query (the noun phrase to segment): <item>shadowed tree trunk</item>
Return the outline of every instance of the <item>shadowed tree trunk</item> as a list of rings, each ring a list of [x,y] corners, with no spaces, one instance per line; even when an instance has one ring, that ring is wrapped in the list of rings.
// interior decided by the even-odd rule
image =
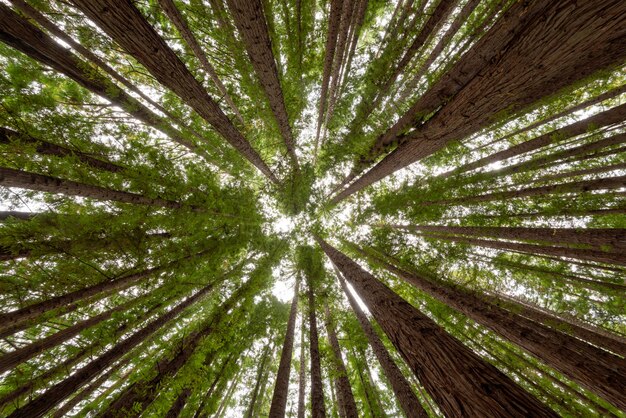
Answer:
[[[358,418],[357,408],[345,365],[343,359],[331,314],[327,304],[325,310],[326,327],[333,354],[336,372],[335,380],[338,392],[338,402],[340,411],[340,415],[344,418]]]
[[[541,359],[543,361],[589,390],[603,397],[620,408],[626,408],[626,403],[622,395],[626,390],[626,361],[616,356],[578,339],[506,310],[494,304],[487,303],[478,296],[459,288],[455,288],[443,282],[436,282],[400,268],[378,257],[369,256],[390,272],[412,285],[495,332]],[[363,250],[358,249],[363,255],[368,256]]]
[[[309,320],[309,330],[311,365],[310,364],[311,382],[311,400],[312,418],[326,418],[326,413],[324,399],[321,373],[320,356],[318,342],[318,335],[314,291],[312,287],[311,278],[309,278],[308,283]]]
[[[163,326],[175,318],[188,307],[205,296],[213,290],[214,282],[185,300],[169,311],[165,313],[111,348],[94,360],[84,366],[62,381],[50,387],[43,393],[22,407],[15,410],[9,417],[14,418],[30,418],[41,417],[104,370],[139,344],[145,341]]]
[[[160,5],[181,35],[203,67],[226,101],[233,112],[242,124],[244,124],[244,120],[238,109],[214,68],[210,63],[207,56],[193,34],[183,16],[176,6],[173,0],[159,0]]]
[[[165,120],[159,117],[138,101],[104,77],[89,69],[89,65],[79,59],[54,40],[3,4],[0,4],[0,40],[36,60],[55,69],[72,79],[85,88],[120,107],[138,120],[164,133],[174,141],[195,152],[196,146],[175,129]]]
[[[199,418],[204,410],[207,402],[213,395],[214,391],[221,379],[222,379],[227,366],[228,366],[234,357],[234,353],[230,353],[227,359],[225,359],[216,375],[213,380],[208,390],[204,395],[194,415],[194,418]]]
[[[300,362],[299,377],[298,403],[297,412],[297,418],[305,418],[305,388],[306,386],[305,375],[305,317],[306,316],[302,315],[301,324],[301,328],[300,355],[299,364]]]
[[[106,0],[71,0],[75,5],[127,51],[131,55],[147,68],[157,81],[170,89],[212,126],[238,151],[273,182],[278,184],[278,180],[263,160],[189,71],[185,65],[175,54],[130,1]]]
[[[260,388],[267,361],[270,353],[270,346],[266,345],[262,355],[261,359],[257,368],[257,372],[256,376],[255,383],[245,415],[245,418],[252,418],[255,411]]]
[[[491,29],[478,41],[476,45],[391,128],[377,140],[372,153],[378,155],[396,143],[401,145],[374,167],[334,197],[331,202],[337,203],[359,190],[441,149],[452,140],[465,138],[502,118],[502,111],[514,112],[555,93],[561,89],[602,69],[616,65],[625,57],[626,51],[613,47],[623,42],[626,36],[626,5],[618,0],[599,3],[590,1],[582,7],[566,7],[562,4],[548,1],[513,4]],[[408,134],[403,134],[412,124],[440,108],[431,118]],[[547,24],[558,21],[558,25]]]
[[[276,118],[278,126],[295,169],[299,168],[297,157],[295,153],[295,143],[290,125],[274,56],[261,0],[228,0],[228,4],[238,30],[244,42],[249,57],[258,78],[269,100],[270,106]]]
[[[378,280],[361,268],[352,260],[320,239],[316,238],[323,250],[357,291],[389,338],[442,411],[447,416],[490,417],[555,417],[556,415],[523,390],[507,377],[475,354]]]
[[[273,396],[269,413],[269,418],[280,418],[285,416],[285,411],[287,402],[288,390],[294,339],[295,324],[297,313],[298,294],[299,290],[300,279],[297,278],[294,290],[294,295],[291,306],[289,320],[288,318],[287,329],[281,355]]]
[[[348,289],[344,279],[339,271],[336,271],[336,275],[347,298],[351,307],[355,314],[364,332],[373,351],[390,383],[398,402],[407,418],[426,418],[429,416],[418,400],[409,383],[391,357],[366,316]]]

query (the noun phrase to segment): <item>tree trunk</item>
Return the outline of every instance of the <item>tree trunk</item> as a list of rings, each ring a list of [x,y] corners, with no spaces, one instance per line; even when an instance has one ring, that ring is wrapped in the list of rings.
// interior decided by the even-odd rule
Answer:
[[[297,157],[295,151],[295,143],[290,125],[286,107],[270,39],[261,0],[228,0],[228,4],[238,31],[244,42],[249,57],[258,78],[268,98],[270,106],[275,116],[280,131],[295,169],[299,168]]]
[[[175,129],[171,127],[169,123],[155,114],[106,78],[89,69],[89,65],[78,58],[40,30],[3,4],[0,4],[0,40],[36,60],[55,69],[72,79],[85,88],[120,107],[135,118],[149,126],[162,132],[175,142],[195,152],[196,146]]]
[[[221,366],[219,370],[213,380],[208,390],[202,398],[202,400],[195,413],[193,418],[199,418],[205,407],[208,400],[212,397],[216,387],[222,378],[226,368],[230,363],[234,356],[232,352],[224,361]]]
[[[188,398],[192,394],[192,390],[186,386],[176,399],[173,405],[171,406],[166,415],[166,418],[177,418],[185,406]]]
[[[600,70],[621,63],[626,52],[613,46],[624,41],[626,34],[626,5],[618,0],[603,2],[588,2],[582,7],[566,7],[560,3],[544,0],[534,2],[513,4],[475,46],[389,130],[379,138],[373,148],[376,155],[396,143],[400,143],[399,147],[357,180],[333,198],[332,202],[337,203],[357,191],[443,148],[450,140],[463,139],[502,118],[502,112],[514,112],[555,93],[559,90]],[[409,134],[403,134],[411,124],[439,108],[434,116]],[[547,24],[559,21],[559,25]]]
[[[347,298],[351,307],[355,314],[364,332],[373,351],[390,383],[396,397],[404,413],[407,418],[428,418],[428,415],[418,400],[409,383],[393,360],[369,321],[367,317],[349,291],[345,282],[339,271],[336,271],[336,275]]]
[[[111,348],[94,360],[90,362],[64,380],[56,384],[24,406],[15,410],[9,417],[14,418],[28,418],[41,417],[89,381],[103,370],[108,367],[139,344],[146,340],[167,323],[176,317],[187,308],[208,294],[215,287],[213,282],[169,311],[165,313]]]
[[[626,401],[622,395],[626,392],[626,360],[566,334],[532,321],[516,313],[508,311],[494,304],[489,303],[474,294],[443,282],[435,282],[397,267],[378,257],[372,257],[386,269],[400,278],[505,338],[536,356],[550,366],[559,371],[582,386],[611,402],[619,408],[626,408]]]
[[[485,417],[514,417],[541,416],[552,417],[557,416],[507,377],[447,333],[439,326],[346,256],[317,237],[316,238],[323,250],[357,291],[383,329],[415,374],[446,416]]]
[[[297,414],[297,418],[305,418],[305,390],[306,384],[305,377],[305,318],[302,314],[301,327],[300,355],[299,363],[300,362],[299,376],[298,405]]]
[[[325,311],[326,327],[333,354],[336,372],[335,380],[338,391],[338,405],[341,412],[341,416],[345,418],[358,418],[358,413],[351,386],[348,377],[348,373],[345,366],[334,325],[328,305],[325,305]]]
[[[107,188],[49,176],[8,168],[0,167],[0,185],[7,187],[16,187],[43,192],[63,194],[69,196],[79,196],[98,200],[161,207],[172,209],[179,209],[183,207],[181,203],[169,200],[158,198],[152,198],[142,195],[129,192],[114,190]]]
[[[130,1],[106,0],[71,0],[75,5],[139,62],[162,84],[170,89],[212,126],[238,151],[273,182],[278,183],[277,178],[258,154],[189,71],[184,64],[150,25]]]
[[[95,285],[36,303],[11,312],[0,314],[0,330],[4,336],[9,329],[26,321],[31,320],[41,315],[56,309],[67,307],[78,302],[84,301],[93,296],[106,292],[125,289],[138,281],[151,275],[157,273],[170,269],[184,262],[203,255],[212,250],[208,250],[189,256],[185,257],[167,264],[120,277],[120,278],[108,281],[104,281]]]
[[[257,373],[255,383],[245,415],[245,418],[252,418],[253,416],[256,405],[256,401],[259,393],[259,390],[266,365],[267,360],[269,356],[270,350],[270,346],[266,345],[260,362],[257,369]]]
[[[286,333],[277,374],[275,386],[269,414],[269,418],[279,418],[284,417],[286,408],[290,373],[293,350],[294,335],[297,312],[298,296],[300,281],[298,277],[294,290],[294,295],[291,306],[290,315],[288,320]]]
[[[325,418],[326,416],[321,372],[320,357],[318,342],[318,333],[316,316],[314,292],[312,286],[311,279],[309,279],[308,286],[309,318],[309,331],[311,364],[310,368],[311,378],[311,400],[312,418]]]

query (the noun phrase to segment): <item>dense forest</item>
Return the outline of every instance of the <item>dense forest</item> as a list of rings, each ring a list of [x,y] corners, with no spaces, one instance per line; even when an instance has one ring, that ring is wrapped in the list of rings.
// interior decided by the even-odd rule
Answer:
[[[617,0],[0,0],[0,417],[313,417],[626,417],[626,1]]]

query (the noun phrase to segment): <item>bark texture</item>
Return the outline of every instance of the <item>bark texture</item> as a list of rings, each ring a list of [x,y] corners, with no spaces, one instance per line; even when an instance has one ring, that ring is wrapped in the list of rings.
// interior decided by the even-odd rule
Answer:
[[[323,391],[319,348],[317,323],[314,292],[311,286],[311,281],[309,278],[308,287],[309,317],[310,358],[311,388],[311,400],[312,418],[325,418],[326,414]]]
[[[356,290],[380,325],[423,385],[446,416],[489,417],[554,417],[557,416],[494,367],[487,363],[382,283],[361,268],[352,260],[317,237],[318,242],[324,251]]]

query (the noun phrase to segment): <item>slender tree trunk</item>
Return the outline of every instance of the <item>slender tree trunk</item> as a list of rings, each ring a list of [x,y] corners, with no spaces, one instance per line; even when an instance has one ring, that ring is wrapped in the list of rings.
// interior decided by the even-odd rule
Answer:
[[[269,356],[271,346],[267,345],[264,350],[262,355],[261,360],[257,368],[257,373],[254,387],[252,391],[248,407],[245,414],[245,418],[252,418],[255,410],[257,398],[259,393],[259,389],[261,385],[262,378],[265,370],[267,360]]]
[[[603,397],[620,408],[626,408],[626,402],[621,394],[626,393],[626,360],[602,350],[583,341],[530,320],[516,313],[505,310],[495,304],[491,304],[471,293],[443,282],[435,282],[400,268],[378,257],[371,257],[386,269],[412,285],[495,332],[541,359],[543,361],[589,390]]]
[[[318,334],[316,314],[314,291],[312,287],[311,279],[309,277],[308,286],[309,318],[309,330],[310,348],[311,364],[310,368],[311,378],[311,400],[312,418],[325,418],[326,414],[322,382],[319,347],[318,344]]]
[[[404,413],[407,418],[428,418],[428,415],[418,400],[409,383],[391,357],[366,316],[348,289],[344,279],[339,271],[336,271],[336,275],[347,298],[351,307],[355,314],[361,327],[366,335],[369,343],[384,372],[390,383],[396,397]]]
[[[515,112],[561,89],[602,69],[616,65],[623,60],[626,51],[614,48],[614,44],[622,42],[626,34],[626,5],[618,0],[600,3],[588,2],[582,7],[567,7],[547,0],[528,3],[514,3],[494,25],[458,63],[434,86],[389,130],[378,139],[373,149],[376,155],[398,143],[398,148],[331,200],[335,204],[359,190],[443,148],[452,140],[463,139],[500,118],[503,111]],[[402,134],[417,120],[439,109],[429,120],[408,134]],[[560,21],[561,25],[545,25],[549,21]]]
[[[186,67],[130,1],[106,0],[71,0],[75,5],[144,66],[162,84],[170,89],[212,126],[238,151],[273,182],[278,183],[277,178],[257,153]]]
[[[84,366],[66,379],[56,384],[24,406],[15,410],[9,417],[14,418],[28,418],[41,417],[65,399],[92,379],[98,374],[139,344],[146,340],[162,327],[176,317],[187,308],[208,294],[215,287],[212,283],[177,305],[176,307],[165,313],[108,350],[99,357]]]
[[[166,414],[166,418],[177,418],[185,406],[187,401],[189,397],[192,393],[192,389],[186,386],[176,399],[175,401]]]
[[[294,290],[294,295],[291,306],[289,319],[287,324],[287,328],[277,375],[273,396],[269,413],[269,418],[279,418],[284,417],[286,408],[290,373],[293,350],[294,335],[297,312],[298,296],[300,281],[298,277]]]
[[[305,418],[305,388],[306,384],[305,367],[305,316],[302,314],[301,327],[300,356],[299,363],[300,361],[299,378],[298,405],[297,414],[297,418]]]
[[[36,212],[32,212],[10,211],[0,211],[0,221],[4,221],[9,219],[30,220],[41,213]]]
[[[202,398],[202,399],[194,415],[194,418],[199,418],[201,414],[206,406],[207,401],[213,396],[215,389],[222,378],[227,367],[235,356],[232,352],[224,361],[221,366],[219,370],[213,380],[209,388]]]
[[[338,401],[341,412],[341,416],[347,418],[358,418],[357,408],[345,365],[343,359],[331,314],[327,304],[325,310],[326,327],[331,347],[333,351],[334,362],[337,373],[335,379],[338,391]]]
[[[491,365],[487,363],[395,293],[360,267],[352,260],[320,239],[316,238],[323,250],[357,291],[387,335],[442,411],[446,416],[507,417],[547,416],[552,417],[557,416]]]
[[[0,185],[7,187],[15,187],[44,192],[53,193],[58,193],[70,196],[77,196],[89,198],[97,200],[108,201],[160,207],[172,209],[179,209],[183,207],[181,203],[169,200],[158,198],[152,198],[139,194],[128,192],[115,190],[107,188],[49,176],[8,168],[0,167]]]
[[[228,404],[232,398],[239,381],[240,372],[234,377],[228,390],[225,397],[223,398],[215,415],[216,418],[221,418],[226,409]]]
[[[196,146],[165,121],[107,79],[89,69],[89,65],[83,62],[57,42],[3,4],[0,4],[0,40],[36,60],[64,74],[92,92],[104,98],[123,109],[138,120],[164,133],[174,141],[195,152]]]
[[[228,0],[228,4],[238,30],[244,42],[249,57],[258,78],[268,98],[270,106],[276,118],[278,126],[295,169],[299,168],[297,157],[295,151],[295,143],[291,128],[274,56],[261,0]]]

